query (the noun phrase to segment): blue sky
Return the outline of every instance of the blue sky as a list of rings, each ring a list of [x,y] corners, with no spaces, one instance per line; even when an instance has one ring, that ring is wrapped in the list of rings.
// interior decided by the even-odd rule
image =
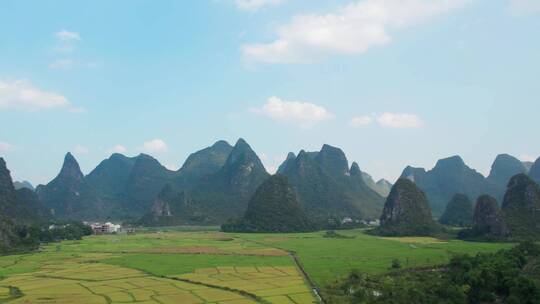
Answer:
[[[43,184],[55,176],[67,151],[73,151],[86,174],[115,150],[131,156],[145,151],[170,168],[178,168],[190,153],[223,138],[233,144],[240,136],[249,142],[271,172],[290,151],[317,150],[325,143],[341,147],[350,159],[376,178],[395,179],[407,164],[432,168],[437,159],[458,154],[472,167],[486,174],[496,154],[509,153],[528,161],[540,156],[540,143],[536,136],[540,130],[540,0],[309,0],[85,1],[51,1],[1,0],[0,6],[0,156],[5,158],[15,178]]]

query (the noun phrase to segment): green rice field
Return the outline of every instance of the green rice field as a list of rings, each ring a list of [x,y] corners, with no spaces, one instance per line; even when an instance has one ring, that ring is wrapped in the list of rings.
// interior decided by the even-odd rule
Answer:
[[[131,235],[109,235],[88,237],[81,241],[68,241],[48,245],[33,253],[0,257],[0,302],[19,303],[236,303],[288,303],[297,304],[318,302],[316,296],[292,256],[296,255],[300,264],[317,287],[321,287],[355,269],[372,274],[382,273],[388,270],[393,259],[399,259],[404,267],[415,267],[444,263],[454,254],[488,252],[511,246],[503,243],[483,243],[439,240],[431,238],[380,238],[364,234],[362,230],[340,231],[347,238],[324,238],[324,232],[296,234],[228,234],[215,231],[185,231],[172,229],[167,231],[153,230]]]

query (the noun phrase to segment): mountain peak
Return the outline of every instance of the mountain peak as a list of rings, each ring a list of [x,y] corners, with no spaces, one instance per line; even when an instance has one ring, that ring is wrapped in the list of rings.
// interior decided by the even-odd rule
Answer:
[[[526,172],[526,169],[522,162],[516,158],[510,155],[506,154],[499,154],[496,158],[492,165],[490,173],[488,177],[491,180],[498,182],[502,185],[506,185],[511,177],[517,174]]]
[[[529,175],[532,179],[538,183],[540,183],[540,156],[534,163],[529,171]]]
[[[351,176],[361,176],[362,172],[359,166],[356,162],[353,162],[349,171],[350,171]]]
[[[215,143],[210,147],[208,147],[190,154],[180,169],[181,177],[184,181],[193,181],[205,176],[218,172],[223,167],[233,148],[228,142],[221,140]]]
[[[69,178],[77,180],[81,180],[85,177],[84,176],[77,161],[73,155],[69,152],[65,155],[63,164],[60,172],[58,176],[60,177]]]
[[[508,187],[502,205],[502,210],[503,216],[512,236],[516,238],[537,238],[540,234],[540,227],[538,227],[538,217],[537,212],[540,208],[540,187],[527,175],[522,173],[514,176],[509,180]]]
[[[392,182],[391,184],[388,180],[384,179],[381,179],[375,183],[378,185],[383,186],[390,186],[391,188],[392,184]]]
[[[218,140],[218,141],[214,143],[211,147],[214,148],[232,148],[232,147],[227,141],[223,140]]]
[[[378,230],[382,235],[428,235],[432,233],[438,228],[433,219],[427,198],[424,192],[417,187],[415,183],[405,178],[400,178],[393,187],[385,203],[384,209],[380,219],[381,225]]]
[[[465,162],[463,160],[460,155],[456,155],[450,157],[438,160],[436,166],[435,164],[434,170],[438,168],[438,169],[455,168],[461,168],[466,166]]]
[[[401,178],[405,178],[415,182],[417,178],[422,176],[426,174],[427,173],[425,169],[423,168],[414,167],[410,166],[407,166],[403,171],[401,175]]]
[[[349,170],[348,161],[346,157],[344,152],[339,148],[324,144],[321,150],[315,158],[316,161],[326,170],[332,174],[338,176],[342,176],[348,174]]]
[[[289,152],[286,158],[283,162],[278,168],[277,172],[279,174],[284,172],[291,163],[295,161],[296,157],[296,156],[293,152]]]
[[[13,184],[9,169],[7,167],[6,163],[4,159],[0,157],[0,195],[4,190],[12,192],[15,190]]]
[[[251,150],[251,148],[247,142],[242,138],[239,138],[235,144],[234,148],[242,148],[240,147],[246,148],[250,148]]]

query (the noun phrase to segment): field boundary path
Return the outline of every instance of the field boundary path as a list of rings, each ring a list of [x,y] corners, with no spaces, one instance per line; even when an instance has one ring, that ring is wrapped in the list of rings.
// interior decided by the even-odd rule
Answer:
[[[247,242],[252,242],[252,243],[285,251],[291,257],[302,276],[305,282],[307,283],[319,302],[322,304],[326,304],[326,303],[320,292],[320,290],[305,270],[299,258],[295,252],[286,248],[271,245],[266,243],[235,236],[240,239]]]
[[[270,304],[269,302],[252,293],[242,290],[215,285],[181,278],[173,277],[168,277],[164,276],[163,278],[170,279],[187,283],[197,285],[205,286],[205,287],[217,289],[236,293],[240,295],[248,298],[262,304]]]

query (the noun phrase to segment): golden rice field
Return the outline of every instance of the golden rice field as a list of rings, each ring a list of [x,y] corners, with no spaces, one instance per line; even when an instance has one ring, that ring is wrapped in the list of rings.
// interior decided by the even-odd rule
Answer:
[[[310,289],[306,285],[303,278],[296,267],[285,266],[265,267],[230,267],[218,267],[197,269],[194,273],[184,274],[177,276],[171,276],[191,282],[196,282],[205,284],[225,287],[237,290],[244,290],[271,303],[282,304],[309,303],[317,302]]]

